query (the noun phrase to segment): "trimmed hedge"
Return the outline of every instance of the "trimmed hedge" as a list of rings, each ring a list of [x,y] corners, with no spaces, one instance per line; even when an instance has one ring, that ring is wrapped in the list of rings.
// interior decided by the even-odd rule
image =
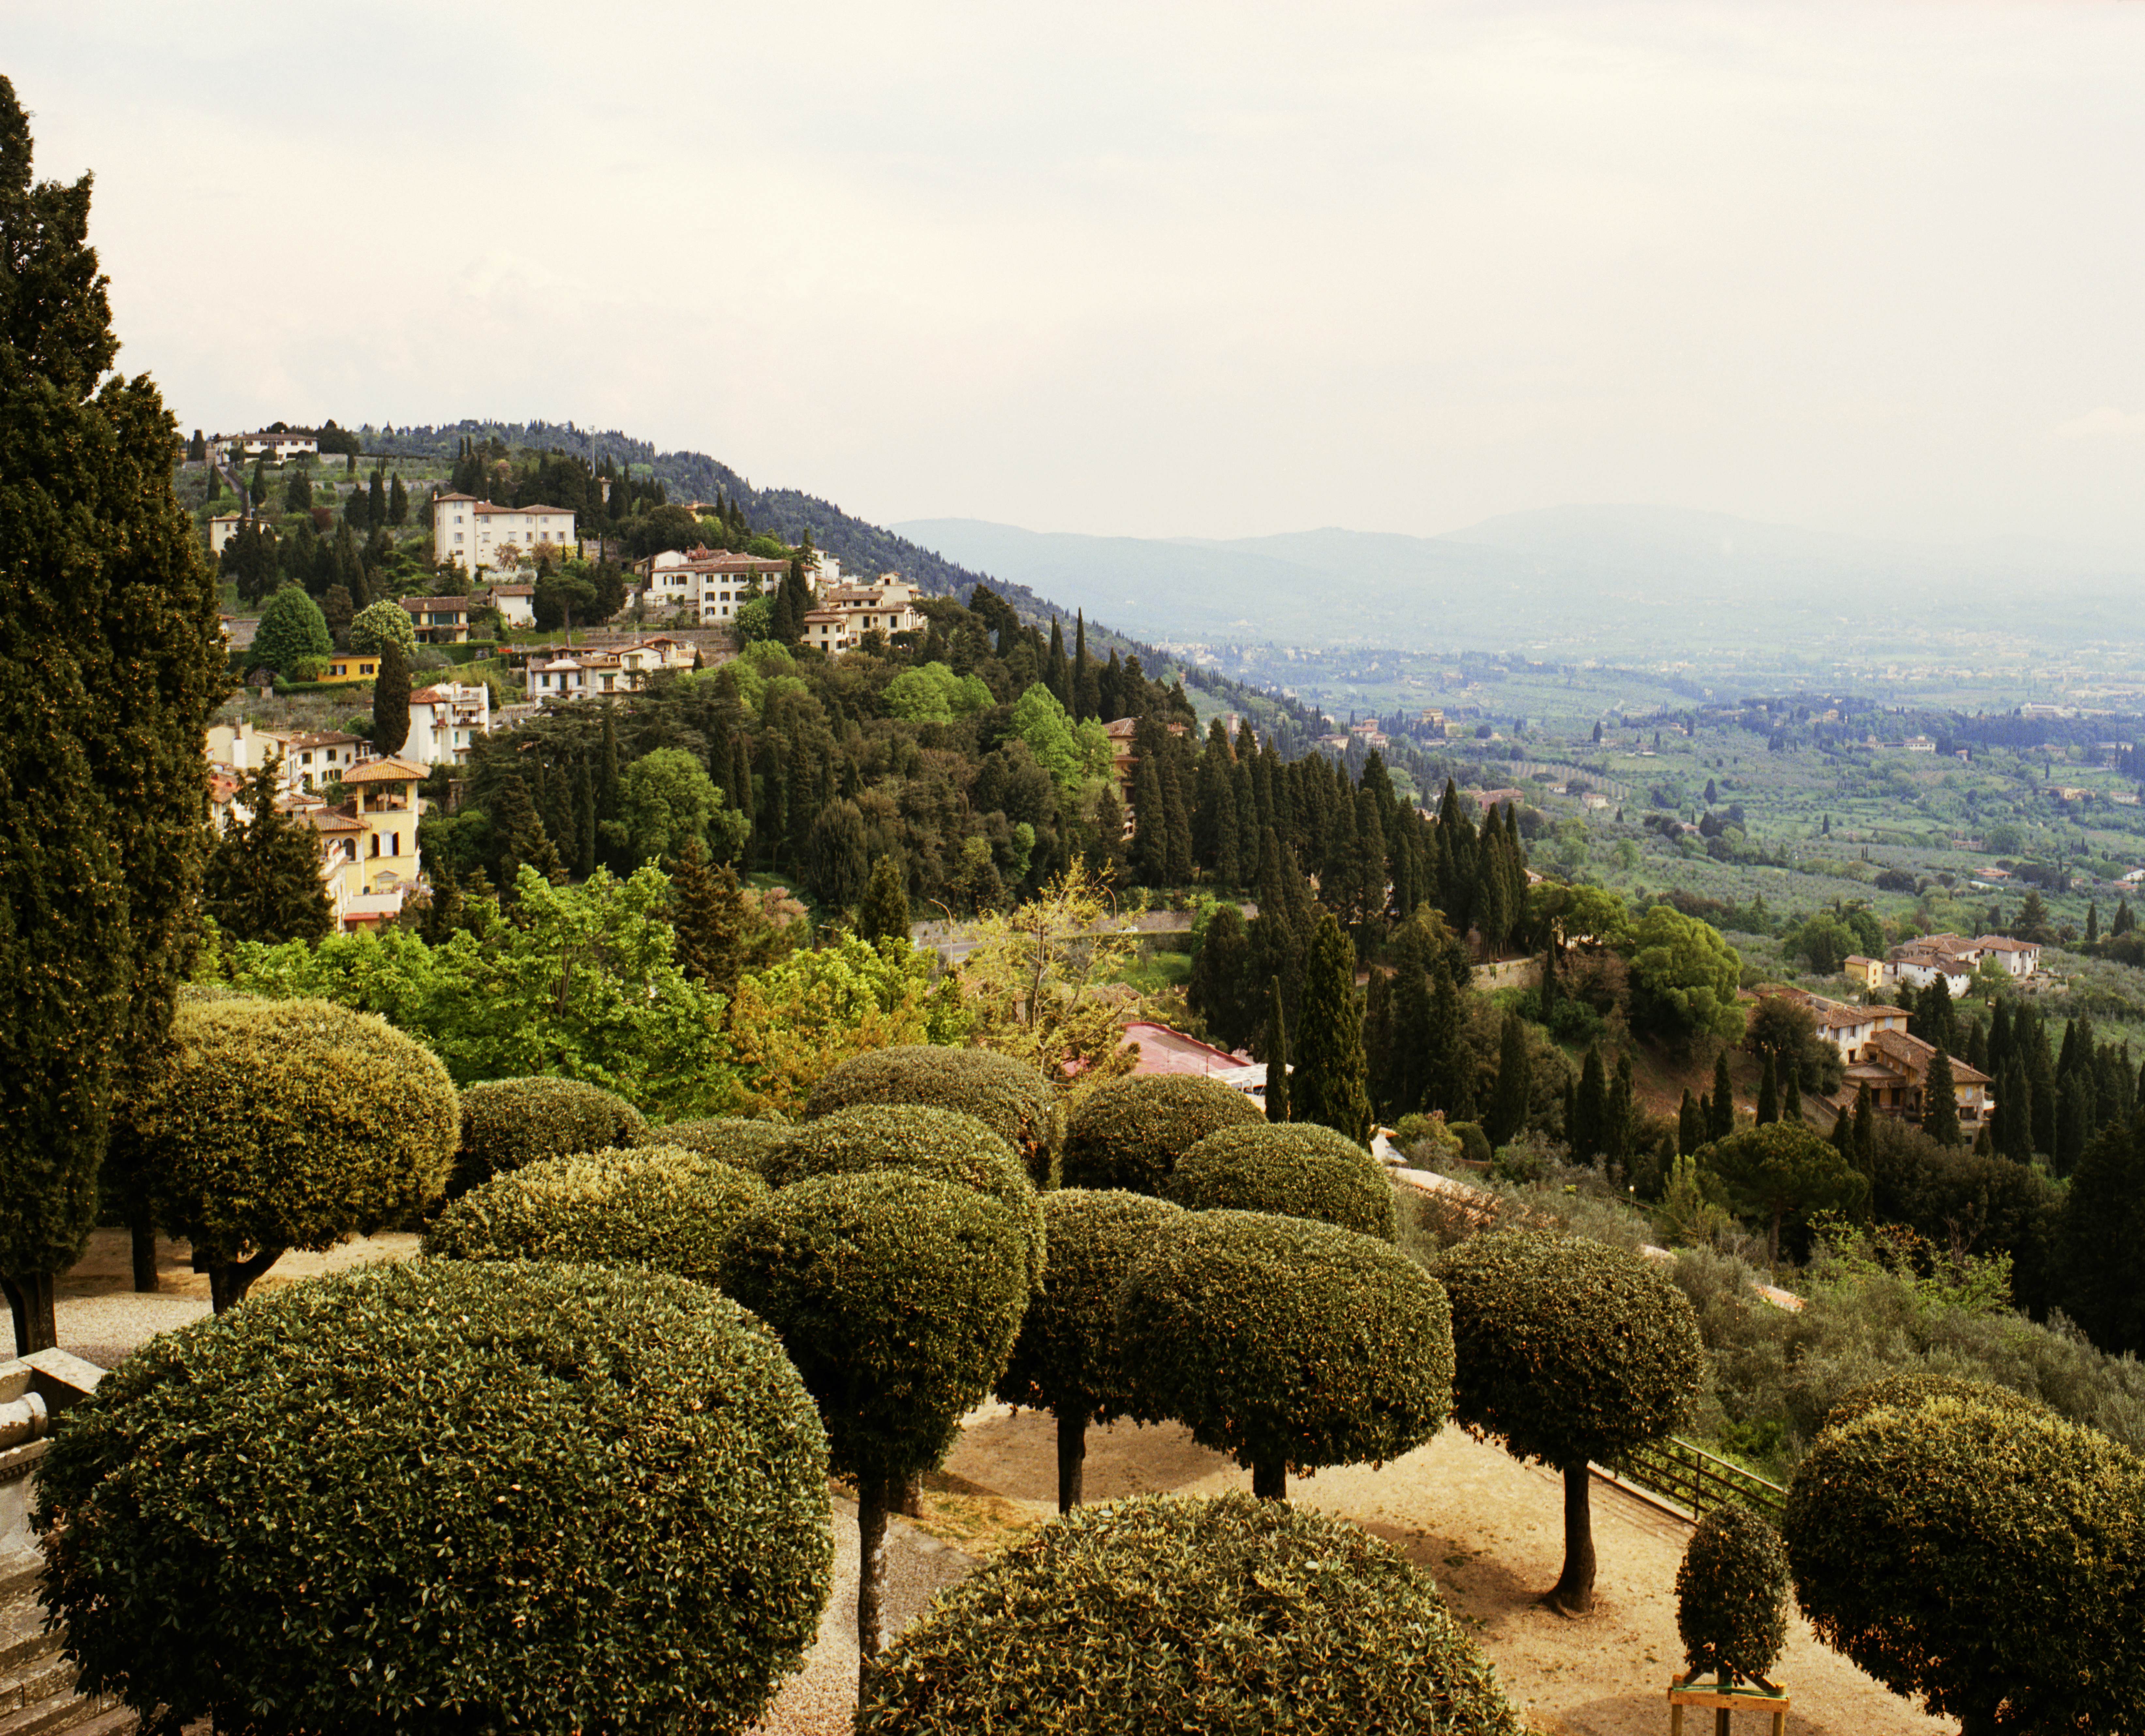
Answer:
[[[1450,1413],[1453,1367],[1450,1316],[1444,1292],[1419,1266],[1388,1245],[1319,1222],[1250,1212],[1217,1211],[1188,1214],[1124,1282],[1117,1311],[1121,1350],[1151,1411],[1182,1420],[1202,1445],[1228,1454],[1254,1471],[1392,1460],[1429,1439]]]
[[[1380,1163],[1351,1140],[1334,1130],[1313,1123],[1260,1123],[1222,1128],[1187,1152],[1162,1186],[1162,1196],[1191,1210],[1233,1209],[1311,1219],[1390,1242],[1397,1240],[1397,1206],[1392,1182]]]
[[[814,1639],[831,1579],[825,1437],[809,1398],[771,1333],[734,1302],[668,1276],[541,1264],[421,1261],[371,1266],[269,1292],[234,1312],[160,1336],[126,1360],[67,1418],[40,1471],[35,1521],[45,1544],[47,1599],[63,1619],[86,1691],[118,1695],[142,1714],[168,1706],[170,1728],[212,1714],[231,1732],[555,1730],[732,1733],[756,1716]]]
[[[1068,1117],[1061,1169],[1063,1186],[1098,1190],[1117,1189],[1155,1196],[1181,1158],[1202,1140],[1227,1127],[1266,1123],[1263,1112],[1247,1096],[1208,1079],[1178,1075],[1147,1075],[1106,1082],[1075,1102]]]
[[[733,1231],[722,1258],[722,1288],[772,1326],[822,1410],[834,1469],[868,1482],[908,1475],[938,1465],[958,1435],[961,1417],[988,1392],[1005,1366],[1029,1296],[1026,1246],[1016,1217],[996,1201],[966,1187],[913,1173],[884,1171],[814,1176],[778,1191]]]
[[[2046,1415],[2058,1414],[2041,1401],[2004,1387],[1943,1375],[1910,1372],[1888,1376],[1854,1387],[1838,1399],[1824,1419],[1823,1428],[1842,1427],[1879,1408],[1910,1408],[1936,1398],[1948,1397],[2005,1411]]]
[[[1921,1698],[1932,1714],[1958,1720],[1965,1730],[2132,1730],[2145,1697],[2145,1460],[2088,1428],[2014,1406],[1939,1395],[1917,1403],[1879,1407],[1821,1432],[1790,1485],[1783,1530],[1799,1604],[1822,1639],[1895,1692]]]
[[[838,1110],[793,1128],[764,1166],[765,1177],[778,1188],[815,1176],[858,1174],[873,1171],[904,1171],[967,1187],[1003,1206],[1016,1221],[1025,1249],[1027,1273],[1031,1290],[1043,1280],[1046,1251],[1043,1221],[1037,1196],[1013,1148],[981,1122],[967,1114],[913,1104],[885,1104]]]
[[[1789,1568],[1779,1535],[1765,1520],[1736,1505],[1715,1510],[1700,1519],[1680,1566],[1676,1582],[1679,1630],[1692,1672],[1749,1681],[1764,1681],[1784,1647]]]
[[[499,1176],[451,1203],[430,1227],[423,1246],[426,1254],[464,1260],[526,1260],[646,1266],[705,1285],[717,1282],[722,1244],[738,1223],[767,1196],[760,1178],[679,1147],[655,1146],[541,1160]]]
[[[684,1121],[649,1129],[644,1137],[650,1143],[677,1147],[704,1154],[720,1162],[764,1176],[769,1160],[795,1130],[787,1122],[734,1117],[709,1117]]]
[[[1003,1403],[1080,1415],[1101,1424],[1126,1415],[1147,1422],[1161,1420],[1145,1409],[1118,1348],[1116,1299],[1127,1277],[1184,1214],[1166,1201],[1122,1191],[1058,1189],[1041,1197],[1049,1261],[1043,1284],[1031,1298],[1011,1359],[993,1390]]]
[[[842,1109],[873,1104],[914,1103],[968,1114],[982,1122],[1013,1149],[1037,1187],[1047,1186],[1063,1121],[1049,1082],[1033,1067],[988,1049],[904,1044],[856,1056],[825,1074],[812,1088],[804,1113],[812,1120]]]
[[[481,1082],[467,1087],[461,1094],[462,1137],[449,1188],[450,1196],[460,1195],[498,1175],[539,1159],[640,1144],[647,1132],[647,1124],[636,1109],[613,1092],[580,1081],[541,1077]]]
[[[1213,1500],[1150,1495],[1073,1511],[950,1589],[865,1674],[855,1722],[859,1736],[1108,1735],[1140,1732],[1222,1736],[1257,1730],[1347,1731],[1353,1736],[1521,1736],[1525,1726],[1501,1691],[1493,1669],[1442,1604],[1433,1584],[1387,1544],[1317,1511],[1230,1494]]]

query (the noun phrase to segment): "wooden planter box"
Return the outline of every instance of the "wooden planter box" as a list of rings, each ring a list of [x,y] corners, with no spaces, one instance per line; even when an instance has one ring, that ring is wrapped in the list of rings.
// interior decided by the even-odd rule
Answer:
[[[1670,1708],[1670,1736],[1683,1736],[1685,1707],[1715,1709],[1716,1736],[1726,1736],[1733,1711],[1739,1709],[1770,1713],[1772,1736],[1784,1736],[1784,1719],[1791,1702],[1784,1689],[1773,1684],[1700,1683],[1694,1680],[1695,1672],[1672,1679],[1666,1693]]]

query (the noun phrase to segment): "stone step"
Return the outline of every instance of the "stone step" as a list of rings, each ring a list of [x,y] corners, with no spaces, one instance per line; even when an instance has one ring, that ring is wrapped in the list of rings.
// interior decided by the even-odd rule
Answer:
[[[92,1736],[111,1736],[111,1733],[134,1730],[139,1727],[136,1715],[123,1707],[107,1705],[92,1699],[62,1696],[36,1704],[12,1714],[0,1714],[0,1736],[55,1736],[61,1732],[87,1732]]]

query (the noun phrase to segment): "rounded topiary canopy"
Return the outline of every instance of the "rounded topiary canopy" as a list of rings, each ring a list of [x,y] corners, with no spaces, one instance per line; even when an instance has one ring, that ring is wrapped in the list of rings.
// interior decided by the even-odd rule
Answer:
[[[1679,1427],[1704,1377],[1705,1351],[1690,1304],[1674,1283],[1641,1256],[1594,1241],[1545,1231],[1512,1230],[1481,1234],[1447,1251],[1435,1268],[1450,1297],[1456,1367],[1453,1387],[1455,1418],[1478,1436],[1499,1436],[1515,1456],[1562,1467],[1610,1460]]]
[[[1146,1075],[1105,1082],[1074,1103],[1068,1117],[1061,1170],[1063,1186],[1158,1194],[1165,1178],[1192,1147],[1223,1127],[1266,1122],[1262,1111],[1246,1095],[1210,1080],[1181,1075]]]
[[[948,1590],[866,1674],[855,1720],[859,1736],[968,1736],[978,1731],[1113,1736],[1132,1732],[1215,1736],[1276,1727],[1364,1736],[1520,1736],[1525,1728],[1476,1647],[1447,1611],[1431,1582],[1386,1544],[1318,1511],[1230,1495],[1213,1499],[1148,1495],[1073,1511]]]
[[[717,1282],[722,1245],[730,1231],[768,1195],[759,1177],[677,1147],[656,1146],[545,1159],[498,1176],[450,1204],[428,1231],[423,1248],[427,1254],[468,1260],[523,1259],[647,1266],[702,1284]]]
[[[647,1127],[639,1112],[614,1093],[584,1082],[552,1077],[530,1077],[472,1084],[462,1092],[462,1139],[449,1191],[455,1195],[537,1159],[640,1144]]]
[[[37,1523],[43,1535],[47,1600],[64,1619],[87,1690],[119,1695],[143,1714],[167,1706],[172,1728],[212,1714],[228,1732],[527,1729],[729,1733],[750,1722],[816,1635],[831,1569],[824,1435],[808,1395],[770,1331],[726,1298],[664,1275],[540,1264],[421,1261],[377,1265],[266,1293],[237,1311],[162,1336],[125,1360],[72,1414],[40,1469]]]
[[[1187,1213],[1124,1281],[1117,1312],[1121,1350],[1152,1412],[1182,1420],[1202,1445],[1230,1454],[1248,1469],[1284,1465],[1291,1470],[1395,1458],[1431,1437],[1449,1414],[1453,1369],[1450,1320],[1444,1292],[1414,1261],[1380,1241],[1309,1220],[1238,1211]]]
[[[2145,1690],[2145,1460],[2097,1432],[2048,1414],[1939,1395],[1919,1403],[1883,1406],[1824,1430],[1794,1475],[1782,1529],[1799,1604],[1822,1639],[1896,1693],[1921,1697],[1932,1714],[1960,1721],[1967,1731],[2133,1729]]]
[[[689,1120],[649,1129],[644,1137],[650,1142],[696,1151],[729,1166],[763,1176],[772,1157],[795,1131],[789,1122],[734,1117],[709,1117]]]
[[[838,1110],[794,1127],[764,1166],[768,1181],[779,1187],[812,1176],[855,1174],[879,1170],[910,1171],[970,1188],[1004,1206],[1016,1221],[1023,1241],[1031,1287],[1042,1281],[1046,1251],[1043,1221],[1033,1187],[1013,1148],[974,1117],[962,1113],[913,1104],[887,1104]]]
[[[1117,1295],[1130,1271],[1151,1253],[1158,1238],[1183,1216],[1180,1208],[1163,1200],[1121,1191],[1058,1189],[1041,1196],[1048,1256],[1044,1282],[1032,1297],[1009,1362],[994,1389],[997,1397],[1010,1405],[1077,1414],[1101,1424],[1121,1415],[1159,1420],[1146,1410],[1119,1351],[1116,1321]]]
[[[1060,1130],[1061,1114],[1049,1082],[1038,1070],[1011,1057],[982,1048],[956,1048],[935,1045],[901,1045],[857,1056],[826,1073],[812,1089],[805,1112],[814,1119],[838,1110],[869,1104],[913,1103],[972,1115],[1013,1147],[1037,1186],[1046,1186]]]
[[[722,1262],[722,1288],[773,1326],[822,1410],[835,1469],[873,1482],[935,1467],[958,1434],[961,1417],[987,1393],[1004,1367],[1030,1294],[1025,1240],[1015,1215],[972,1188],[912,1173],[890,1170],[811,1177],[776,1191],[731,1233]]]
[[[1258,1122],[1224,1128],[1209,1136],[1187,1152],[1162,1185],[1162,1196],[1191,1210],[1235,1209],[1312,1219],[1390,1242],[1397,1238],[1397,1210],[1393,1186],[1381,1165],[1342,1133],[1318,1124]]]
[[[1789,1569],[1779,1535],[1767,1521],[1739,1505],[1729,1505],[1708,1513],[1697,1524],[1678,1571],[1679,1632],[1693,1673],[1754,1681],[1764,1679],[1784,1646]]]
[[[2003,1410],[2048,1415],[2056,1414],[2044,1403],[2010,1389],[1953,1376],[1919,1372],[1889,1375],[1852,1388],[1836,1400],[1824,1419],[1823,1428],[1842,1427],[1879,1408],[1914,1407],[1934,1398],[1949,1397]]]

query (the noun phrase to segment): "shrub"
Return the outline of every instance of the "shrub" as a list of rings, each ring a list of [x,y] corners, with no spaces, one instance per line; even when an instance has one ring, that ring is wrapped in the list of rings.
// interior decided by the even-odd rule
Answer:
[[[646,1124],[636,1109],[613,1093],[583,1082],[547,1077],[490,1081],[470,1086],[462,1092],[462,1137],[448,1191],[455,1196],[493,1177],[538,1159],[639,1144],[646,1133]]]
[[[1676,1583],[1679,1631],[1694,1675],[1711,1673],[1721,1679],[1764,1682],[1784,1646],[1789,1566],[1778,1535],[1768,1522],[1742,1507],[1730,1505],[1709,1512],[1698,1522],[1679,1569]]]
[[[1394,1185],[1381,1164],[1347,1137],[1315,1123],[1260,1123],[1225,1128],[1209,1136],[1187,1152],[1162,1184],[1162,1196],[1192,1210],[1232,1209],[1311,1219],[1390,1242],[1398,1235]]]
[[[1454,1415],[1476,1438],[1500,1437],[1514,1457],[1555,1465],[1565,1481],[1566,1560],[1550,1602],[1575,1613],[1590,1608],[1595,1568],[1588,1500],[1590,1460],[1612,1460],[1680,1427],[1703,1380],[1706,1357],[1691,1306],[1680,1291],[1643,1256],[1592,1241],[1540,1231],[1513,1229],[1485,1233],[1446,1251],[1434,1266],[1450,1296],[1456,1359]]]
[[[209,1267],[216,1309],[230,1306],[289,1248],[326,1250],[350,1236],[406,1220],[440,1194],[455,1146],[459,1125],[453,1085],[436,1057],[380,1018],[321,1001],[233,999],[179,1006],[168,1050],[135,1107],[127,1143],[140,1168],[136,1181],[157,1224],[192,1245]]]
[[[1147,1075],[1107,1082],[1076,1102],[1068,1118],[1062,1167],[1063,1186],[1094,1189],[1118,1189],[1145,1194],[1158,1194],[1162,1182],[1181,1157],[1201,1140],[1223,1127],[1264,1122],[1263,1112],[1247,1096],[1211,1080],[1178,1075]]]
[[[1520,1736],[1525,1725],[1502,1694],[1493,1670],[1442,1604],[1433,1584],[1389,1545],[1342,1520],[1237,1494],[1212,1499],[1148,1495],[1072,1512],[949,1589],[866,1675],[855,1725],[860,1736],[965,1736],[985,1729],[1018,1736],[1049,1730],[1078,1736],[1147,1731],[1218,1736],[1257,1729],[1351,1731],[1356,1736]]]
[[[1451,1123],[1450,1131],[1460,1143],[1461,1158],[1469,1163],[1486,1166],[1492,1161],[1495,1153],[1487,1137],[1477,1123],[1469,1122]]]
[[[900,1045],[855,1057],[832,1070],[813,1087],[804,1113],[810,1118],[866,1104],[920,1104],[970,1115],[1013,1147],[1036,1186],[1047,1186],[1061,1127],[1061,1117],[1049,1082],[1034,1068],[1011,1057],[982,1048],[955,1048],[935,1045]]]
[[[119,1695],[144,1716],[168,1707],[167,1729],[212,1715],[228,1732],[603,1729],[620,1733],[733,1732],[754,1717],[814,1637],[830,1580],[825,1438],[805,1392],[770,1332],[731,1301],[669,1276],[585,1267],[427,1261],[378,1265],[271,1291],[239,1311],[161,1336],[126,1360],[69,1418],[41,1469],[35,1522],[44,1536],[47,1591],[91,1691]]]
[[[294,660],[288,672],[289,679],[299,683],[316,683],[326,674],[330,667],[329,659],[318,656],[302,656]]]
[[[2145,1461],[2096,1433],[2053,1416],[1941,1395],[1871,1410],[1823,1431],[1791,1483],[1783,1530],[1800,1605],[1821,1639],[1898,1694],[1919,1696],[1933,1715],[1958,1719],[1970,1736],[2000,1729],[2131,1729],[2145,1692]]]
[[[1119,1341],[1150,1410],[1182,1421],[1202,1445],[1230,1454],[1254,1473],[1256,1493],[1280,1497],[1286,1471],[1396,1457],[1431,1437],[1450,1412],[1452,1368],[1449,1314],[1441,1287],[1391,1246],[1319,1222],[1251,1212],[1217,1211],[1190,1214],[1126,1280],[1117,1306]]]
[[[1159,1236],[1182,1215],[1178,1207],[1164,1201],[1122,1191],[1057,1189],[1041,1197],[1048,1259],[1043,1284],[1032,1296],[1009,1361],[995,1387],[996,1396],[1010,1405],[1050,1410],[1057,1416],[1060,1511],[1079,1505],[1086,1427],[1090,1421],[1107,1424],[1121,1415],[1158,1420],[1145,1410],[1119,1348],[1115,1317],[1117,1294],[1128,1274],[1151,1251]]]
[[[390,642],[397,645],[406,654],[414,654],[417,649],[411,615],[397,601],[384,600],[370,604],[354,616],[346,634],[351,651],[361,654],[377,654]]]
[[[1865,1383],[1844,1393],[1825,1415],[1823,1428],[1844,1427],[1876,1410],[1885,1408],[1914,1408],[1935,1398],[1948,1398],[2012,1413],[2047,1415],[2054,1414],[2048,1406],[2034,1399],[2003,1387],[1957,1377],[1918,1371],[1891,1375]]]
[[[676,1122],[649,1130],[645,1137],[651,1141],[699,1152],[736,1168],[764,1176],[769,1162],[795,1130],[790,1123],[736,1117],[706,1117]]]
[[[819,1405],[828,1430],[832,1467],[858,1482],[862,1572],[858,1600],[858,1649],[867,1658],[878,1650],[888,1484],[938,1465],[958,1435],[961,1419],[1003,1373],[1030,1294],[1026,1250],[1016,1217],[997,1201],[964,1186],[897,1171],[815,1176],[778,1191],[732,1232],[722,1259],[722,1287],[772,1326]]]
[[[718,1281],[722,1244],[732,1229],[767,1196],[760,1178],[678,1147],[659,1146],[544,1159],[500,1175],[451,1203],[430,1227],[423,1246],[427,1254],[465,1260],[526,1260],[647,1266],[704,1285]]]
[[[1022,1236],[1030,1288],[1043,1281],[1046,1247],[1043,1221],[1034,1191],[1014,1150],[972,1116],[910,1103],[841,1109],[794,1128],[765,1166],[767,1179],[778,1188],[815,1176],[858,1174],[877,1170],[907,1171],[968,1188],[1003,1206],[1012,1216]]]

